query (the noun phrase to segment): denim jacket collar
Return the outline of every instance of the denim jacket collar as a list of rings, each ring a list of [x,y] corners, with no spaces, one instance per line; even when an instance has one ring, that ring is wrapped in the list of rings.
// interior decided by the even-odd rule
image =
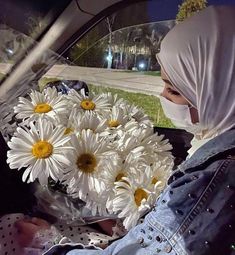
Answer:
[[[196,151],[192,156],[192,157],[187,160],[181,164],[178,168],[179,171],[184,172],[186,169],[195,167],[202,164],[212,157],[220,153],[233,148],[235,147],[235,129],[231,129],[231,130],[225,132],[209,141]]]

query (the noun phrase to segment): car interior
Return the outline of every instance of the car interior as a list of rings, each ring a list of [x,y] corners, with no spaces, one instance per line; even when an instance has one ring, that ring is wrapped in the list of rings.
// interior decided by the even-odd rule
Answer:
[[[77,87],[77,89],[86,88],[89,94],[89,82],[80,78],[63,77],[62,73],[77,64],[71,57],[71,50],[81,42],[90,37],[97,27],[102,26],[98,33],[96,30],[96,42],[101,42],[104,37],[108,46],[109,40],[108,35],[127,27],[136,28],[127,35],[131,35],[135,43],[133,47],[142,47],[138,37],[144,30],[135,29],[141,24],[159,24],[168,21],[167,26],[162,26],[162,33],[166,33],[173,25],[181,1],[163,0],[81,0],[45,1],[23,1],[9,0],[1,3],[2,7],[0,32],[1,58],[0,69],[2,74],[0,78],[1,130],[0,142],[1,146],[1,158],[0,199],[1,203],[0,210],[1,215],[17,211],[30,213],[35,209],[34,184],[29,184],[21,182],[21,172],[10,170],[6,162],[7,141],[14,132],[14,117],[11,112],[18,96],[25,96],[33,88],[37,88],[39,84],[54,65],[63,65],[62,69],[48,80],[43,86]],[[164,135],[172,145],[172,153],[175,158],[175,166],[179,165],[182,161],[186,159],[192,135],[183,130],[170,126],[159,125],[155,123],[154,131]],[[135,65],[127,67],[129,71],[135,71],[139,68],[145,68],[141,60],[141,56],[135,52]],[[99,68],[108,68],[104,60]],[[219,4],[220,0],[215,1],[209,1],[209,4]],[[153,65],[153,71],[159,71],[159,67]],[[154,37],[153,33],[149,35],[149,41]],[[134,10],[132,17],[130,17],[130,10]],[[111,22],[115,24],[110,32]],[[108,23],[109,28],[101,29]],[[111,62],[111,68],[115,69],[115,65]],[[59,81],[51,79],[60,77]],[[121,37],[117,33],[117,40]],[[118,22],[113,22],[114,17]],[[108,54],[107,48],[104,54]],[[103,83],[98,81],[97,85]],[[120,12],[124,12],[123,17]]]

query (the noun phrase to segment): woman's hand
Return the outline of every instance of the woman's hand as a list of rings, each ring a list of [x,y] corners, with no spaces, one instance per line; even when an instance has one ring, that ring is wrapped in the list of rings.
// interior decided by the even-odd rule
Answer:
[[[30,247],[33,242],[35,236],[37,232],[38,232],[49,229],[50,227],[50,225],[44,220],[37,218],[34,217],[30,219],[25,219],[15,222],[15,226],[18,230],[17,240],[19,244],[22,248],[25,247]],[[37,244],[32,245],[36,248],[40,248],[40,244],[39,244],[35,243]]]

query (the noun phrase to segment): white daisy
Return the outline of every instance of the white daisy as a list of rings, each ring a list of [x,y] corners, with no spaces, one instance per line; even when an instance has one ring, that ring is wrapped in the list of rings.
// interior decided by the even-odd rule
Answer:
[[[96,113],[91,111],[87,111],[83,113],[74,109],[73,118],[73,124],[75,132],[75,133],[79,135],[82,131],[83,129],[87,130],[88,129],[92,130],[94,133],[98,133],[101,135],[106,130],[107,126],[106,119],[100,118]]]
[[[71,139],[64,136],[64,128],[61,126],[53,127],[53,124],[44,119],[44,120],[39,119],[37,126],[30,122],[30,128],[26,128],[18,127],[16,134],[8,143],[10,149],[7,153],[7,161],[12,169],[26,167],[26,169],[22,177],[23,181],[32,182],[38,178],[41,184],[47,184],[48,177],[50,177],[54,180],[57,181],[63,172],[65,168],[71,164],[70,159],[73,147],[64,145]]]
[[[114,187],[116,182],[118,182],[122,181],[127,182],[122,178],[126,177],[130,177],[140,171],[143,172],[147,165],[145,165],[141,158],[142,157],[136,157],[132,155],[134,154],[130,154],[126,156],[126,157],[124,161],[121,157],[117,160],[115,165],[111,162],[107,162],[106,166],[106,170],[103,174],[102,178],[105,184],[106,189],[108,198],[106,198],[107,202],[107,207],[111,213],[112,210],[112,203],[114,196]]]
[[[113,106],[110,114],[107,114],[106,119],[107,117],[107,123],[110,129],[115,129],[119,127],[124,127],[124,126],[129,120],[127,115],[126,114],[125,115],[123,110],[115,106]]]
[[[107,193],[104,188],[104,190],[98,193],[96,192],[92,192],[92,194],[86,199],[86,203],[85,207],[91,212],[92,216],[104,216],[109,217],[110,215],[106,207],[107,197]]]
[[[158,133],[154,133],[154,132],[153,128],[147,127],[144,128],[140,128],[135,132],[135,136],[138,137],[139,142],[139,146],[143,146],[145,149],[145,154],[148,162],[152,163],[157,161],[161,161],[165,159],[166,158],[173,160],[173,157],[171,151],[173,146],[169,143],[168,139],[164,139],[164,135],[158,135]]]
[[[30,94],[29,93],[30,100],[27,99],[22,97],[19,97],[19,103],[18,105],[14,107],[14,112],[18,114],[16,114],[16,118],[25,120],[27,118],[28,122],[36,120],[43,117],[48,118],[46,119],[56,120],[58,115],[62,115],[67,113],[67,101],[66,101],[64,96],[58,93],[54,87],[52,88],[49,87],[41,92],[35,91],[32,90]]]
[[[102,115],[104,111],[109,111],[110,107],[110,105],[107,99],[101,95],[96,95],[91,92],[90,91],[88,96],[87,94],[86,96],[85,91],[83,88],[79,93],[73,89],[72,88],[69,92],[67,97],[70,103],[75,107],[81,111],[93,111],[98,113]]]
[[[57,120],[55,121],[55,125],[60,125],[64,126],[64,135],[69,135],[74,134],[75,130],[74,119],[74,109],[72,109],[70,114],[66,114],[58,116]]]
[[[137,172],[140,165],[142,161],[137,157],[132,156],[134,155],[129,154],[124,161],[122,158],[118,158],[115,162],[107,162],[106,166],[106,170],[102,175],[102,179],[104,180],[106,188],[110,190],[113,189],[115,181],[116,182],[121,181],[123,177],[129,177],[131,176],[133,172]]]
[[[160,192],[163,190],[166,185],[168,179],[172,173],[173,163],[173,161],[169,160],[166,158],[165,162],[155,162],[151,167],[152,176],[152,180],[151,185],[155,185],[157,190]]]
[[[107,129],[107,124],[105,119],[100,118],[96,112],[90,111],[82,112],[75,108],[73,108],[69,116],[63,116],[59,119],[58,123],[64,125],[65,127],[65,135],[70,135],[74,133],[75,134],[79,136],[84,128],[85,130],[89,129],[91,130],[95,133],[98,133],[103,136],[107,135],[109,133],[104,131]]]
[[[117,94],[112,95],[114,94],[111,93],[110,92],[101,94],[104,98],[106,98],[109,103],[111,107],[116,106],[118,106],[122,108],[124,104],[125,106],[127,103],[123,98],[119,98]]]
[[[64,177],[64,183],[68,185],[68,193],[74,197],[78,197],[83,200],[92,195],[92,192],[99,192],[103,190],[103,183],[100,179],[101,172],[105,170],[105,166],[107,161],[115,161],[116,156],[116,152],[110,148],[108,143],[97,134],[94,134],[91,130],[83,130],[82,131],[79,137],[74,136],[71,141],[75,149],[72,161],[73,165],[67,169],[68,173]]]
[[[150,190],[151,177],[151,173],[147,168],[145,172],[139,172],[135,174],[128,178],[123,177],[123,181],[115,183],[115,197],[113,200],[113,211],[117,213],[119,218],[124,218],[123,224],[127,230],[128,230],[136,225],[139,218],[146,212],[151,208],[156,200],[156,194],[154,193],[154,189]]]
[[[153,123],[152,122],[148,116],[148,115],[145,114],[143,110],[134,105],[131,105],[131,107],[129,107],[128,112],[132,118],[138,122],[140,126],[147,127],[153,127]]]
[[[156,132],[155,134],[145,139],[142,143],[143,145],[146,144],[146,146],[147,154],[151,155],[148,153],[152,152],[152,154],[151,154],[153,157],[157,157],[159,161],[163,161],[165,158],[169,158],[169,160],[173,161],[174,158],[171,152],[172,148],[172,146],[169,142],[168,139],[164,139],[164,135],[158,135]],[[155,141],[154,145],[153,143],[152,145],[152,141]],[[155,159],[156,162],[156,158]]]
[[[139,124],[138,122],[133,119],[131,119],[124,127],[124,132],[129,134],[134,138],[139,136],[139,133],[142,128]]]
[[[122,136],[120,136],[118,140],[114,141],[113,144],[123,161],[124,160],[125,160],[129,154],[131,154],[133,158],[141,158],[145,149],[145,147],[141,145],[137,137],[133,137],[130,133],[123,133]]]

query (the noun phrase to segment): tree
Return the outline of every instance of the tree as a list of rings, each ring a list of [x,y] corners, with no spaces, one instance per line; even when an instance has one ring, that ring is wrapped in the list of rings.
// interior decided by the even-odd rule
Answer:
[[[151,69],[156,69],[157,62],[156,55],[160,50],[160,45],[162,40],[167,33],[174,25],[175,24],[174,21],[165,21],[163,22],[157,23],[155,26],[155,24],[151,26],[145,27],[150,31],[146,31],[145,34],[145,44],[149,49],[150,54],[148,60],[148,70]]]
[[[206,8],[207,2],[207,0],[184,0],[184,2],[179,6],[179,10],[177,15],[176,18],[177,23],[182,21],[189,17],[191,17],[194,13],[198,12],[203,9]]]
[[[113,56],[112,51],[112,39],[113,25],[115,20],[116,14],[114,14],[110,16],[105,19],[107,26],[109,34],[108,47],[108,54],[107,59],[108,63],[107,68],[110,69],[111,69],[112,65]]]
[[[115,44],[113,45],[114,51],[114,52],[118,54],[116,56],[116,60],[117,62],[117,58],[119,58],[117,63],[116,64],[116,68],[121,68],[128,69],[128,58],[129,52],[128,54],[128,49],[131,44],[130,39],[130,29],[128,28],[124,28],[113,32],[112,39]]]
[[[97,29],[99,29],[96,27],[92,30],[85,36],[76,44],[71,48],[69,53],[69,57],[73,63],[80,66],[97,67],[103,67],[104,63],[105,48],[107,44],[105,40],[99,40],[99,34]]]

